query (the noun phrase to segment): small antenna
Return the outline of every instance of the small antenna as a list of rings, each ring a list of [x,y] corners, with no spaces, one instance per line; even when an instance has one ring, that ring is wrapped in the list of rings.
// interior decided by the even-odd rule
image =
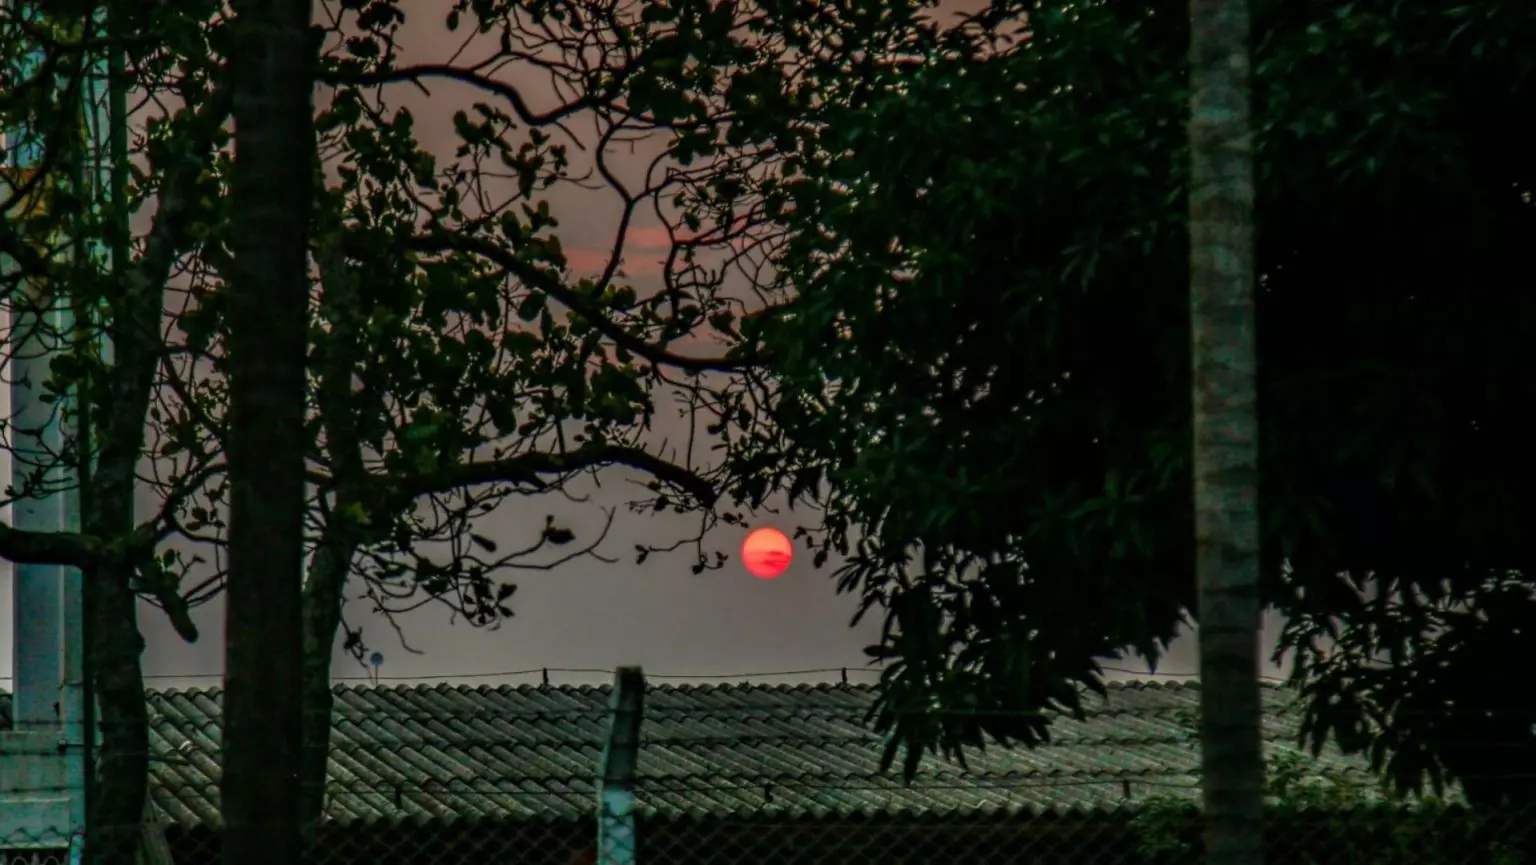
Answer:
[[[370,683],[376,686],[379,680],[379,673],[384,661],[384,657],[381,652],[375,651],[370,655],[369,660],[372,670],[369,675]]]

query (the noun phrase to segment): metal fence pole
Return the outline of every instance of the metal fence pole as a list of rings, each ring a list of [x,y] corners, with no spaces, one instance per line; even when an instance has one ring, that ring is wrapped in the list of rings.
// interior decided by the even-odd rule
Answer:
[[[601,758],[598,780],[598,832],[597,855],[598,865],[635,865],[637,838],[635,819],[635,782],[645,687],[644,675],[640,667],[621,667],[616,672],[614,687],[610,700],[610,730]]]

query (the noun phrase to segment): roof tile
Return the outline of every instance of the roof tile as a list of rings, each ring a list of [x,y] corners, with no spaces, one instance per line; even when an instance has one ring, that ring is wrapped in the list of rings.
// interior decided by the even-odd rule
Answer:
[[[1053,718],[1051,742],[1032,749],[992,747],[968,755],[965,766],[946,758],[928,757],[910,787],[878,769],[883,743],[863,722],[876,692],[865,685],[698,685],[653,687],[647,692],[638,791],[642,813],[667,818],[777,813],[788,817],[843,814],[1064,811],[1119,806],[1161,793],[1192,796],[1199,760],[1196,732],[1199,686],[1189,683],[1111,684],[1107,699],[1086,701],[1086,719]],[[607,726],[608,687],[517,686],[436,686],[336,687],[327,813],[336,820],[474,817],[542,821],[587,818],[593,805],[593,781]],[[184,826],[217,822],[219,689],[150,691],[152,798],[169,819]],[[1264,734],[1270,751],[1295,750],[1296,717],[1285,689],[1265,686]],[[1367,776],[1365,764],[1328,749],[1315,763],[1319,773]],[[0,693],[0,718],[8,717],[10,696]]]

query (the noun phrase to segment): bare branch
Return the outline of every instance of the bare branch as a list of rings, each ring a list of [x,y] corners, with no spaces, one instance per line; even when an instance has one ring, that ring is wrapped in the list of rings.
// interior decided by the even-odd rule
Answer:
[[[738,358],[696,358],[674,353],[664,346],[649,342],[615,322],[579,293],[563,283],[557,274],[521,259],[514,253],[490,241],[460,233],[442,231],[429,236],[418,236],[407,244],[412,250],[426,252],[460,251],[476,254],[514,274],[526,284],[546,293],[584,318],[590,325],[619,346],[654,364],[673,367],[690,372],[733,372],[761,365],[767,359],[751,354]]]
[[[714,486],[697,474],[658,457],[640,448],[608,445],[590,445],[567,454],[527,453],[504,459],[469,462],[447,467],[438,472],[413,478],[385,482],[391,489],[391,505],[400,505],[402,501],[464,488],[500,483],[545,486],[541,476],[565,474],[611,465],[622,465],[647,473],[663,483],[675,486],[689,493],[703,508],[711,507],[719,496]]]
[[[87,566],[100,554],[102,545],[94,538],[80,533],[41,532],[16,529],[0,524],[0,557],[19,564],[62,565],[80,568]]]

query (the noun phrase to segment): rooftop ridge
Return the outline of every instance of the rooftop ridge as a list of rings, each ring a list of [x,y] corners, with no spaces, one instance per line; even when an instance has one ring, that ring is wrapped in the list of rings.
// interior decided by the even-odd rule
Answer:
[[[332,685],[332,693],[411,693],[428,691],[471,694],[545,693],[605,694],[611,690],[611,684],[472,684],[440,681],[425,682],[367,684],[355,682],[339,682]],[[651,681],[647,692],[688,694],[703,693],[876,693],[879,685],[871,683],[759,683],[747,681],[696,682],[678,683]],[[1104,682],[1108,693],[1143,691],[1199,692],[1199,682],[1191,679],[1171,680],[1139,679]],[[145,688],[148,696],[219,696],[223,689],[217,685],[183,687]],[[1290,690],[1286,684],[1266,681],[1259,683],[1264,691]],[[10,692],[0,687],[0,698],[9,700]],[[1091,689],[1081,688],[1085,694],[1096,695]]]
[[[1081,721],[1049,711],[1052,736],[1037,748],[991,744],[965,753],[964,762],[939,753],[926,756],[911,787],[883,768],[884,736],[865,720],[878,692],[875,684],[735,682],[652,683],[642,730],[641,808],[670,820],[770,813],[794,817],[954,813],[1081,813],[1133,804],[1171,787],[1157,778],[1188,777],[1198,766],[1197,682],[1140,680],[1105,683],[1105,699],[1084,691]],[[591,785],[606,725],[609,686],[438,682],[391,684],[335,685],[329,819],[348,822],[456,819],[474,815],[502,821],[582,821],[590,817]],[[222,688],[149,688],[151,794],[168,818],[188,827],[216,821]],[[1298,720],[1280,686],[1265,685],[1265,740],[1289,747]],[[1344,772],[1365,778],[1368,764],[1329,749],[1307,765],[1316,778]],[[774,796],[763,788],[795,788],[793,795]]]

